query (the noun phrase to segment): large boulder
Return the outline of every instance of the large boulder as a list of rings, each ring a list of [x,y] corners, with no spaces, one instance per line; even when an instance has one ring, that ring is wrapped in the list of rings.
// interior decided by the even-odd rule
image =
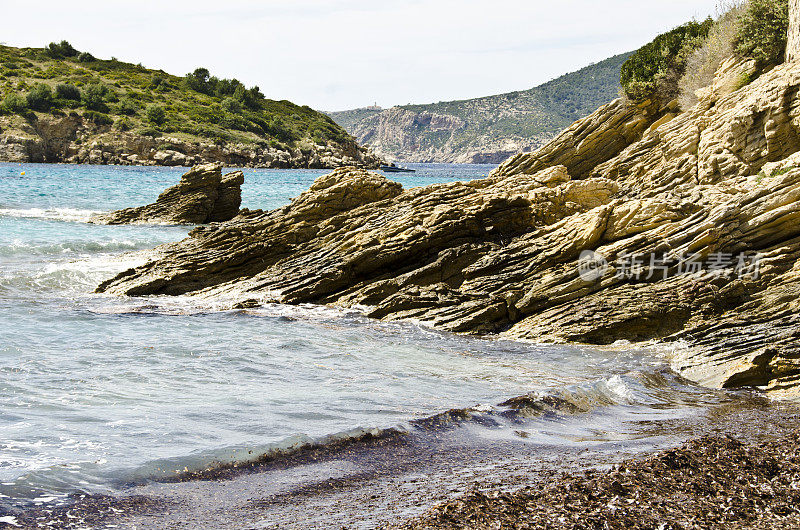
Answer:
[[[155,203],[141,207],[129,208],[95,216],[90,222],[110,225],[141,223],[184,224],[201,224],[228,221],[239,213],[241,202],[241,186],[245,180],[242,171],[230,173],[223,176],[221,171],[222,165],[213,163],[196,166],[183,175],[179,183],[161,193]]]

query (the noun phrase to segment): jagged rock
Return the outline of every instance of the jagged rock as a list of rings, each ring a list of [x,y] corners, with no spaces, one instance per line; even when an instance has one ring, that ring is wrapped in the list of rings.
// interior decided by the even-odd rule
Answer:
[[[206,164],[196,166],[183,175],[179,183],[161,193],[154,204],[133,208],[129,208],[93,217],[91,222],[101,224],[162,223],[175,224],[199,224],[228,221],[238,215],[241,202],[241,186],[244,182],[244,175],[240,170],[223,176],[221,172],[222,164]]]
[[[245,212],[228,223],[195,229],[185,241],[163,246],[154,261],[102,283],[98,291],[127,295],[178,294],[291,303],[308,302],[358,307],[375,318],[410,319],[452,332],[493,333],[524,340],[609,344],[618,340],[683,339],[689,346],[673,359],[677,370],[694,380],[720,387],[759,385],[780,393],[792,393],[800,381],[800,216],[800,169],[795,167],[800,146],[800,63],[789,63],[771,70],[746,86],[681,113],[674,102],[664,108],[634,107],[620,99],[578,122],[538,152],[516,156],[485,179],[405,190],[375,173],[342,169],[322,178],[290,205],[271,212]],[[758,275],[732,258],[742,252],[760,255]],[[686,261],[669,258],[659,265],[654,258],[685,257],[717,265],[685,272]],[[606,260],[590,275],[583,274],[582,261],[587,252]],[[630,256],[651,257],[640,263],[640,275],[626,274]]]
[[[640,138],[649,127],[664,116],[677,109],[676,101],[664,109],[638,108],[627,103],[620,98],[598,109],[591,115],[578,121],[560,134],[551,142],[534,153],[521,153],[505,162],[495,171],[495,175],[506,176],[524,173],[534,173],[549,167],[560,165],[565,166],[570,175],[579,179],[584,178],[599,164],[615,157],[621,151]]]

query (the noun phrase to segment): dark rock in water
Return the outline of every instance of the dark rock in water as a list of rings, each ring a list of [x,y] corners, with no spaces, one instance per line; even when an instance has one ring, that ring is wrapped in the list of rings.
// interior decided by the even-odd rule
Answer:
[[[222,164],[206,164],[196,166],[183,175],[179,184],[164,191],[153,204],[134,208],[129,208],[95,216],[90,222],[98,224],[167,223],[174,224],[199,224],[228,221],[238,214],[241,203],[241,186],[245,180],[242,171],[230,173],[223,176],[221,172]]]

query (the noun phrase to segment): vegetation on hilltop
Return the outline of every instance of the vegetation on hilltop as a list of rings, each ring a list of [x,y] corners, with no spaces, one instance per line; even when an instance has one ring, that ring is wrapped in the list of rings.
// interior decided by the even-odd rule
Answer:
[[[470,122],[474,121],[476,111],[481,113],[484,121],[478,128],[491,130],[493,134],[500,135],[518,134],[524,137],[544,132],[556,132],[611,100],[619,89],[618,79],[621,65],[628,58],[628,54],[621,54],[591,65],[575,72],[570,73],[531,89],[470,100],[453,101],[422,105],[406,105],[401,108],[417,112],[428,112],[458,117]],[[536,111],[520,120],[517,116],[505,116],[494,111],[503,107],[506,102],[517,111]]]
[[[705,40],[686,60],[685,71],[678,84],[679,94],[680,109],[687,110],[698,102],[696,91],[712,84],[715,75],[723,61],[735,55],[736,42],[740,29],[740,18],[745,8],[739,5],[733,5],[718,17]]]
[[[786,50],[789,20],[789,11],[788,0],[750,0],[739,16],[739,29],[736,42],[736,50],[741,56],[754,58],[761,65],[773,65],[783,62]]]
[[[702,45],[713,25],[714,21],[710,17],[701,23],[690,22],[658,36],[652,41],[633,53],[629,59],[622,65],[620,82],[626,95],[635,102],[641,102],[654,97],[661,99],[670,99],[677,94],[677,82],[684,71],[687,57],[696,49]]]
[[[696,102],[693,91],[710,84],[717,69],[725,59],[733,55],[754,59],[762,69],[781,63],[785,54],[789,21],[788,0],[751,0],[747,3],[731,3],[716,20],[709,18],[702,22],[690,22],[658,36],[651,42],[636,51],[622,67],[620,81],[625,94],[636,103],[654,98],[664,101],[680,96],[683,108]]]
[[[330,118],[306,106],[299,106],[290,102],[266,99],[258,87],[247,88],[238,79],[218,79],[203,67],[181,77],[114,59],[103,60],[77,50],[67,40],[41,48],[17,48],[0,45],[0,114],[19,114],[29,120],[35,119],[37,113],[51,113],[57,115],[77,113],[98,125],[112,125],[116,130],[133,132],[148,136],[156,136],[167,133],[188,139],[204,139],[218,143],[233,142],[262,145],[285,149],[301,142],[324,145],[328,142],[339,144],[354,144],[354,139]]]

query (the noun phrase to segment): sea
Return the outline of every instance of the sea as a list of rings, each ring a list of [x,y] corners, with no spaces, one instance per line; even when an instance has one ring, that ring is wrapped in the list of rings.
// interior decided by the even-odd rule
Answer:
[[[151,203],[164,188],[178,183],[184,168],[19,164],[0,164],[0,511],[64,502],[75,492],[114,494],[131,487],[231,463],[245,463],[262,455],[388,432],[410,433],[439,423],[431,418],[478,424],[475,436],[518,437],[525,443],[568,447],[647,442],[650,447],[664,434],[642,426],[700,415],[741,398],[736,394],[700,388],[671,372],[668,358],[675,345],[631,345],[622,342],[606,348],[522,343],[496,337],[478,338],[447,334],[410,323],[375,321],[357,312],[334,307],[273,305],[234,311],[188,297],[123,298],[92,293],[100,282],[148,259],[149,249],[185,238],[191,226],[99,226],[86,222],[93,213]],[[326,170],[244,170],[243,207],[268,210],[286,205]],[[485,177],[494,166],[478,165],[411,164],[416,173],[386,175],[408,187]],[[524,395],[528,414],[512,416],[509,399]]]

